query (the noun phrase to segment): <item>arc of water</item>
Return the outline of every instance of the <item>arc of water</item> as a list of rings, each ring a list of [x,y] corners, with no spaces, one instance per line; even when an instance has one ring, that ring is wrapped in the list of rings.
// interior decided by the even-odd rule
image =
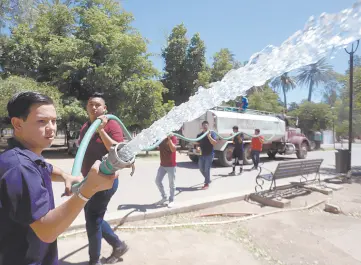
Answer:
[[[172,109],[168,114],[152,124],[151,126],[140,133],[121,150],[120,155],[125,161],[133,156],[146,147],[154,143],[158,140],[166,137],[167,134],[180,128],[183,123],[199,117],[207,110],[232,99],[239,95],[243,95],[250,87],[262,85],[271,78],[296,69],[316,62],[322,58],[330,55],[352,42],[361,38],[361,1],[359,1],[351,8],[347,9],[335,14],[328,14],[324,13],[317,19],[311,17],[306,24],[303,30],[299,30],[278,47],[268,46],[260,52],[255,54],[250,58],[249,63],[245,66],[236,70],[232,70],[219,82],[212,83],[209,89],[200,87],[197,93],[186,102]]]

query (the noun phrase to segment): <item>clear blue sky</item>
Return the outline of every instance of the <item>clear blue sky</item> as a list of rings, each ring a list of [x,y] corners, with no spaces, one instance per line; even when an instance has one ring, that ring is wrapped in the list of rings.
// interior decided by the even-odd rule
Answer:
[[[300,1],[280,0],[273,1],[269,0],[253,0],[249,1],[237,0],[128,0],[121,0],[122,5],[126,11],[133,13],[135,20],[132,24],[150,41],[149,52],[158,54],[152,58],[154,64],[159,70],[163,70],[163,61],[160,55],[161,49],[166,43],[166,38],[174,26],[183,22],[188,30],[189,39],[194,33],[199,32],[206,45],[206,60],[210,63],[213,54],[223,48],[229,48],[235,55],[236,59],[242,62],[248,60],[252,54],[259,51],[269,44],[278,46],[292,34],[296,31],[303,28],[309,17],[313,15],[317,17],[323,12],[334,13],[350,7],[357,0],[304,0]],[[344,73],[348,66],[348,55],[341,50],[330,62],[338,72]],[[288,94],[288,102],[298,102],[306,98],[308,94],[307,89],[298,89]],[[320,93],[313,96],[315,101],[320,100]]]

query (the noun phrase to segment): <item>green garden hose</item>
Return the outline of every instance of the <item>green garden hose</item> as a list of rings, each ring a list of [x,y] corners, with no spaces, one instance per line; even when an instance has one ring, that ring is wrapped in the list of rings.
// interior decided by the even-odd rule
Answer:
[[[79,176],[81,173],[81,167],[85,154],[86,150],[91,139],[96,130],[101,123],[101,119],[96,119],[91,125],[84,136],[78,149],[74,162],[72,170],[72,176]],[[200,136],[196,138],[188,138],[176,133],[172,133],[167,136],[173,135],[188,142],[197,142],[206,137],[208,133],[213,132],[217,135],[220,139],[228,141],[232,139],[243,132],[238,132],[235,134],[228,137],[224,137],[220,136],[216,131],[208,130]],[[113,115],[105,115],[110,120],[114,120],[119,123],[129,139],[133,139],[130,133],[120,119]],[[107,161],[103,161],[100,167],[101,172],[108,175],[114,173],[109,170],[113,166]],[[160,139],[152,145],[142,150],[145,151],[150,151],[155,149],[161,144],[164,139]],[[73,189],[79,187],[85,180],[85,179],[80,183],[76,183],[78,184],[73,185]],[[269,138],[265,141],[268,141],[274,137],[274,135]],[[242,133],[246,135],[250,136],[252,135]]]

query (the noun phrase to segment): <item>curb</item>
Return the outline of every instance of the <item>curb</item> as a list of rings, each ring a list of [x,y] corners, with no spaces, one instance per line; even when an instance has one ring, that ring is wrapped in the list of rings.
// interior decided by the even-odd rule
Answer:
[[[105,218],[112,227],[116,227],[121,226],[126,222],[131,222],[138,221],[166,216],[171,215],[195,211],[212,207],[228,203],[245,200],[253,192],[251,191],[238,193],[233,193],[221,196],[214,196],[197,200],[192,200],[184,202],[178,204],[173,208],[168,208],[164,207],[150,212],[138,212],[130,211],[126,214],[117,212],[109,213]],[[71,225],[59,238],[70,236],[85,232],[85,221],[80,224]]]

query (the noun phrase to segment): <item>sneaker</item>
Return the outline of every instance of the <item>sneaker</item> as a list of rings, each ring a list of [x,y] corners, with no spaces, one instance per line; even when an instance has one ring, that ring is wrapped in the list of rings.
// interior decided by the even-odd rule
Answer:
[[[122,261],[122,258],[121,258],[129,249],[129,248],[125,242],[122,242],[122,246],[115,248],[113,248],[113,252],[112,253],[106,260],[106,264],[114,264],[120,261]]]
[[[168,208],[173,208],[174,206],[174,201],[170,201],[168,204]]]
[[[204,184],[204,187],[203,185],[202,190],[207,190],[209,188],[209,184]]]
[[[235,176],[236,175],[235,171],[231,171],[233,172],[229,173],[229,176]]]
[[[164,205],[167,200],[166,198],[162,198],[160,201],[156,202],[156,205]]]

